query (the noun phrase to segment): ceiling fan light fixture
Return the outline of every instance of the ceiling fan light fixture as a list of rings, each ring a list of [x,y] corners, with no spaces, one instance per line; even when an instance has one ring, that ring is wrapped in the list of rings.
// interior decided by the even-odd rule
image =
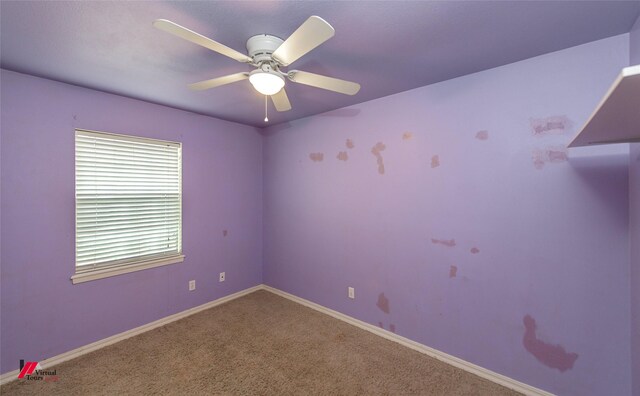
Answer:
[[[270,70],[266,71],[258,69],[254,71],[250,74],[249,79],[254,88],[261,94],[269,96],[274,95],[280,91],[285,85],[285,81],[283,77],[277,73]]]

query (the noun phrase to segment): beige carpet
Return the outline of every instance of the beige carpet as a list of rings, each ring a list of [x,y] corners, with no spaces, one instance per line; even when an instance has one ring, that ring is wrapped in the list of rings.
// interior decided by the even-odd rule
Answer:
[[[350,325],[265,291],[259,291],[56,366],[58,382],[14,381],[0,388],[1,394],[91,395],[159,394],[194,395],[228,394],[233,395],[372,395],[377,394],[402,395],[513,395],[517,393]]]

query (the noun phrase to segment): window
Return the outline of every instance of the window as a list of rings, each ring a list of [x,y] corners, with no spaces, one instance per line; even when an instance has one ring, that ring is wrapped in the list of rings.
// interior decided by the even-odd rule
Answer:
[[[76,271],[72,278],[73,283],[82,282],[172,263],[183,261],[181,233],[181,143],[82,130],[75,130],[76,217]]]

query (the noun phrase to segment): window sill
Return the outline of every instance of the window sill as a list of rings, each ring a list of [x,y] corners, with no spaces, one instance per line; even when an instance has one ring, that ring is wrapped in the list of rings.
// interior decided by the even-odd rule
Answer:
[[[165,257],[128,265],[82,272],[74,274],[71,278],[72,283],[76,284],[95,280],[143,270],[177,263],[184,261],[184,255],[176,255],[178,256]]]

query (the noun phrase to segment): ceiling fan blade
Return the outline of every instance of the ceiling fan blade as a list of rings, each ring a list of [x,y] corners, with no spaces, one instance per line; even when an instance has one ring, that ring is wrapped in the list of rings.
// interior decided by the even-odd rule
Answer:
[[[242,73],[238,73],[229,75],[207,80],[195,83],[189,85],[189,88],[193,90],[204,90],[213,88],[235,82],[243,80],[248,78],[248,73],[240,72]]]
[[[158,19],[153,22],[153,26],[159,29],[204,47],[241,62],[248,63],[252,61],[250,57],[215,41],[208,38],[168,20],[162,19]]]
[[[360,85],[357,83],[307,72],[294,70],[288,73],[288,78],[294,82],[328,90],[348,95],[355,95],[360,89]]]
[[[282,88],[279,92],[271,96],[271,98],[275,107],[278,112],[282,112],[291,110],[291,105],[289,101],[288,97],[284,88]]]
[[[335,34],[335,31],[329,23],[317,16],[311,16],[295,31],[273,52],[272,57],[283,66],[287,66],[330,38]]]

